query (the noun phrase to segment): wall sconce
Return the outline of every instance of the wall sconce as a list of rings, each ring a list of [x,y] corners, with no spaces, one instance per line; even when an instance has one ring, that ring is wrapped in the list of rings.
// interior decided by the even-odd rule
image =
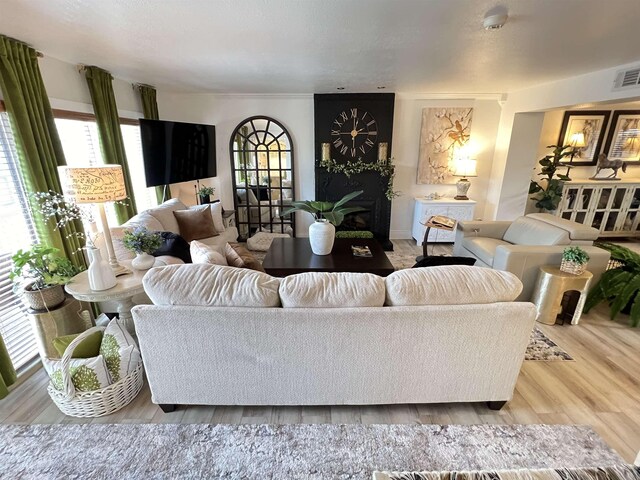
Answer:
[[[386,142],[379,142],[378,151],[378,162],[381,163],[387,162],[388,158],[388,143]]]
[[[331,144],[329,143],[322,143],[321,146],[321,160],[324,162],[329,161],[331,158],[330,148]]]

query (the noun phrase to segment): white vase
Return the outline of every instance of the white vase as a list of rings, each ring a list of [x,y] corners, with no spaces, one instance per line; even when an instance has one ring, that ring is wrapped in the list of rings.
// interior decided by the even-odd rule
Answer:
[[[313,253],[317,255],[327,255],[331,253],[335,238],[335,227],[327,219],[320,219],[313,223],[309,228],[309,239]]]
[[[90,288],[95,291],[100,291],[109,289],[115,286],[117,282],[116,277],[113,270],[107,261],[102,258],[99,248],[87,248],[87,252],[90,260],[90,264],[87,271],[88,273],[88,279]]]
[[[154,265],[155,261],[155,257],[149,254],[145,253],[137,253],[135,258],[132,261],[132,267],[137,270],[148,270]]]

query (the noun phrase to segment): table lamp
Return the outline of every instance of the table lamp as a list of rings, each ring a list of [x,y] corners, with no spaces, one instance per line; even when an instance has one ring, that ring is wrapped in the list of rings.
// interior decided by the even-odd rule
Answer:
[[[457,190],[457,194],[454,198],[457,200],[469,200],[467,193],[470,187],[470,183],[467,177],[477,177],[476,167],[477,161],[474,159],[462,158],[455,161],[453,175],[461,178],[456,184]]]
[[[586,146],[585,136],[583,132],[575,132],[571,135],[569,144],[572,148],[569,162],[564,164],[567,166],[567,170],[566,175],[569,176],[570,170],[573,166],[573,161],[578,149],[582,148]]]
[[[58,167],[64,196],[72,200],[77,204],[86,204],[93,203],[97,204],[105,242],[109,258],[108,261],[116,276],[122,275],[131,272],[126,268],[118,263],[115,253],[104,207],[104,203],[127,199],[122,167],[118,165],[105,165],[97,167]]]

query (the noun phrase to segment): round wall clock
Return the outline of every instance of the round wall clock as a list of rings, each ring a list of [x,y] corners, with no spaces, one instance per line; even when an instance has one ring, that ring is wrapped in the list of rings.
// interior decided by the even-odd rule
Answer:
[[[354,158],[366,154],[375,144],[378,133],[378,126],[374,117],[369,112],[355,108],[351,108],[340,113],[332,123],[331,130],[332,142],[334,146],[342,155]]]

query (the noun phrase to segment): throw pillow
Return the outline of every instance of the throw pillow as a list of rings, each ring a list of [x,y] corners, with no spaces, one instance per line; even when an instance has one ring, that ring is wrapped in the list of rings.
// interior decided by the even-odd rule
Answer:
[[[69,366],[72,382],[77,391],[92,391],[104,388],[111,384],[110,376],[104,359],[101,354],[95,357],[84,359],[72,359]],[[44,358],[43,364],[50,377],[53,386],[58,390],[64,390],[61,366],[61,361]]]
[[[167,255],[178,258],[186,263],[192,263],[192,259],[190,253],[190,247],[188,242],[181,236],[172,232],[158,232],[161,236],[163,240],[162,246],[151,254],[156,257]]]
[[[113,319],[105,328],[100,349],[100,353],[104,358],[107,367],[113,383],[118,381],[136,369],[141,360],[140,352],[134,340],[126,329],[123,322],[117,319]]]
[[[227,266],[228,264],[226,258],[218,251],[214,248],[201,242],[195,240],[190,243],[190,252],[192,260],[192,263],[201,264],[211,264]]]
[[[213,221],[208,204],[201,209],[176,210],[173,213],[178,224],[180,233],[188,242],[195,240],[212,237],[218,235],[213,223]]]
[[[429,256],[424,258],[415,264],[412,268],[455,265],[461,265],[472,266],[476,263],[476,258],[457,256]]]
[[[216,202],[205,205],[200,205],[189,207],[190,210],[204,210],[208,208],[210,212],[216,231],[220,233],[225,231],[225,226],[223,221],[222,212],[222,205],[220,201],[214,201]]]
[[[254,257],[252,253],[247,250],[247,248],[240,244],[234,242],[226,244],[225,248],[225,253],[229,266],[236,266],[242,268],[247,268],[261,272],[265,272],[265,271],[260,262]],[[233,261],[228,261],[230,257]]]
[[[72,354],[72,358],[90,358],[98,356],[103,335],[102,331],[98,331],[91,334],[79,343],[75,348]],[[60,356],[62,357],[67,347],[79,334],[74,334],[55,338],[52,342],[53,346]]]

